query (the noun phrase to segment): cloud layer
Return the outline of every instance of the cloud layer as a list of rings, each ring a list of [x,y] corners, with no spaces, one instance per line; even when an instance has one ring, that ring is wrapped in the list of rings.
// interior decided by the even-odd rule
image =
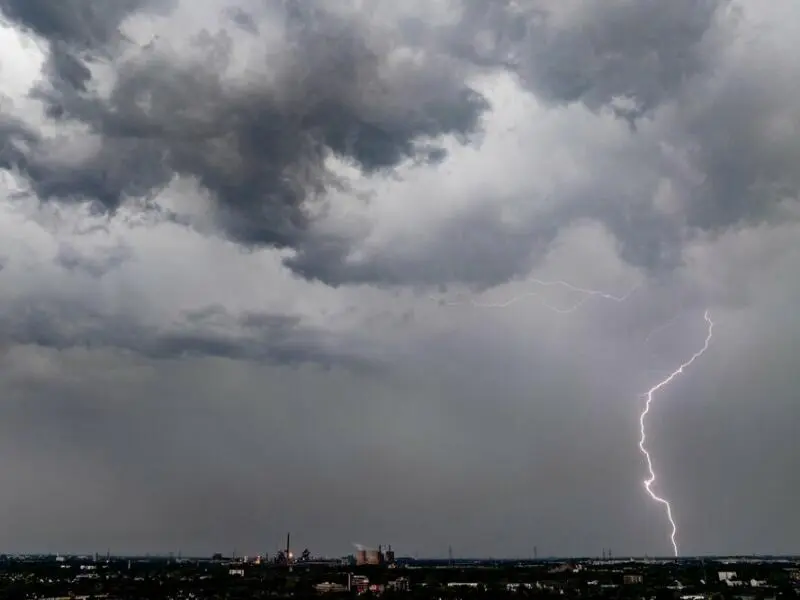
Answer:
[[[638,394],[695,350],[702,337],[702,311],[709,307],[719,323],[713,351],[653,409],[652,451],[684,531],[686,552],[791,551],[798,532],[784,526],[797,482],[783,424],[795,419],[796,372],[786,360],[800,325],[793,316],[800,291],[792,274],[798,251],[800,64],[792,51],[800,15],[791,0],[674,0],[345,2],[205,0],[129,0],[111,3],[0,0],[0,176],[0,332],[4,476],[16,491],[3,501],[8,515],[32,505],[41,528],[17,517],[0,528],[20,548],[115,546],[139,550],[180,546],[207,552],[229,542],[259,548],[289,526],[324,551],[346,550],[353,539],[393,542],[410,552],[437,553],[451,543],[465,554],[526,554],[535,543],[553,553],[668,551],[662,514],[640,494],[642,467],[635,445]],[[42,500],[63,489],[65,510],[86,516],[70,521]],[[130,507],[129,527],[114,522],[111,505]],[[745,449],[771,464],[759,469]],[[222,513],[246,515],[215,525]]]

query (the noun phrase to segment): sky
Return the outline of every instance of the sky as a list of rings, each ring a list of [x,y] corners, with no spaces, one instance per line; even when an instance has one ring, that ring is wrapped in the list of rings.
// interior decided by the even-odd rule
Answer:
[[[663,509],[645,493],[646,466],[637,446],[644,393],[703,346],[706,309],[715,324],[709,350],[656,396],[647,419],[647,441],[658,477],[653,490],[672,501],[681,554],[797,553],[800,536],[797,438],[800,226],[800,63],[793,48],[800,31],[800,6],[793,0],[343,0],[326,4],[307,0],[0,0],[0,506],[0,552],[275,552],[287,533],[315,554],[344,555],[356,544],[392,546],[405,556],[511,556],[582,555],[670,555],[669,528]]]

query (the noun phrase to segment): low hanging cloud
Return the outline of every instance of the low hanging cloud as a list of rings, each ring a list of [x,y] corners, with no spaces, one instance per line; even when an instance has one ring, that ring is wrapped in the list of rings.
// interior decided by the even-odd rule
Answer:
[[[327,366],[337,365],[356,369],[378,364],[376,359],[368,362],[363,358],[367,351],[348,356],[346,352],[336,348],[342,339],[334,341],[326,332],[304,324],[300,318],[282,314],[254,313],[231,315],[225,308],[213,305],[201,310],[188,311],[169,328],[150,326],[133,320],[129,314],[109,314],[93,310],[82,303],[42,302],[6,307],[0,322],[0,338],[8,344],[31,345],[62,350],[78,347],[88,349],[109,348],[157,360],[184,358],[210,357],[278,364],[298,364],[309,363]]]
[[[32,345],[60,350],[104,348],[156,360],[208,357],[283,365],[311,363],[328,367],[341,366],[356,370],[381,365],[381,348],[351,329],[335,331],[335,323],[322,323],[319,316],[292,307],[298,298],[315,296],[315,287],[287,278],[279,258],[254,254],[248,258],[229,243],[218,239],[209,249],[205,237],[171,221],[148,226],[127,221],[136,211],[121,211],[118,218],[111,219],[74,207],[43,211],[35,202],[16,200],[0,211],[0,252],[6,253],[1,290],[4,308],[0,321],[0,342],[3,348]],[[207,252],[203,265],[186,269],[185,254],[198,259]],[[282,287],[273,301],[265,301],[260,289]],[[174,263],[160,254],[160,248],[170,248]],[[239,269],[230,270],[230,263],[245,258]],[[248,285],[247,278],[263,279]]]

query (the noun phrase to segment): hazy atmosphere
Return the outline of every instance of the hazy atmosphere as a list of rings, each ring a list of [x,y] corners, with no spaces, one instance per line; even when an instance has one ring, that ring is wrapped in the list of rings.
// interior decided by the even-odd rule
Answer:
[[[800,4],[792,0],[112,0],[0,0],[0,552],[274,552],[287,532],[314,553],[349,554],[353,543],[392,545],[400,555],[519,556],[544,555],[670,554],[669,522],[643,488],[647,468],[638,447],[643,395],[704,345],[707,309],[715,325],[709,351],[655,397],[648,418],[648,443],[659,478],[652,489],[672,502],[681,554],[798,553],[800,330],[800,66]]]

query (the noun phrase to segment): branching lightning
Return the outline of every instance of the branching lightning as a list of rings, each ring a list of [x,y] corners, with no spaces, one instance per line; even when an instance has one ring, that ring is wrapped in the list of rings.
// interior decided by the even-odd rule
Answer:
[[[713,323],[707,310],[703,315],[707,325],[707,334],[702,348],[693,354],[690,359],[682,364],[668,376],[646,392],[644,408],[640,415],[640,434],[639,449],[646,459],[648,478],[644,480],[644,486],[649,496],[655,501],[663,505],[671,527],[671,533],[670,538],[675,557],[679,555],[678,547],[676,539],[677,535],[677,526],[673,516],[670,502],[666,499],[653,492],[652,487],[656,480],[656,475],[650,454],[646,447],[646,432],[645,421],[650,410],[654,394],[669,384],[706,352],[709,347],[713,333]]]
[[[601,291],[576,286],[563,280],[549,281],[537,279],[531,279],[530,281],[543,287],[561,287],[580,294],[581,298],[574,304],[566,308],[555,306],[542,299],[541,304],[549,310],[562,314],[569,314],[577,310],[592,298],[596,297],[617,302],[625,302],[642,284],[637,284],[621,297]],[[543,298],[540,291],[531,291],[523,293],[503,302],[495,303],[483,303],[470,300],[468,304],[477,308],[506,308],[525,298],[536,297]],[[462,306],[465,302],[442,301],[445,306]],[[436,297],[431,297],[432,300],[437,301]]]
[[[704,314],[704,319],[707,325],[707,334],[702,348],[696,352],[685,362],[645,393],[645,403],[639,419],[640,425],[640,433],[639,448],[646,461],[648,476],[643,483],[646,490],[651,499],[663,505],[671,528],[670,539],[675,557],[679,555],[677,540],[677,527],[670,502],[654,492],[652,488],[657,479],[651,456],[646,446],[646,418],[650,411],[654,395],[681,374],[708,350],[713,334],[713,324],[707,309]],[[543,287],[562,287],[582,295],[579,301],[566,308],[554,306],[542,299],[541,302],[544,307],[557,313],[566,314],[572,313],[592,298],[596,297],[621,303],[627,300],[642,284],[637,284],[621,297],[597,290],[579,287],[562,280],[548,281],[533,279],[532,282]],[[525,298],[534,297],[543,298],[540,291],[532,291],[523,293],[503,302],[493,303],[483,303],[472,300],[465,302],[444,301],[431,296],[432,300],[439,301],[446,306],[459,306],[467,304],[477,308],[506,308]],[[645,340],[645,345],[653,334],[672,323],[679,316],[677,315],[650,332]]]

